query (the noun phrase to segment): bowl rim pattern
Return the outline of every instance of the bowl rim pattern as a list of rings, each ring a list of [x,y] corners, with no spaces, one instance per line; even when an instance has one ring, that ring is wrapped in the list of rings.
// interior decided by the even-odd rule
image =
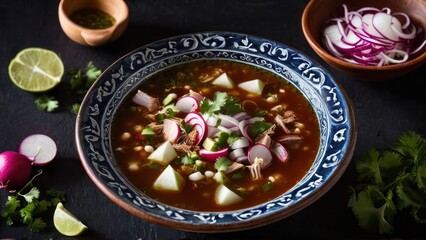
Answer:
[[[305,208],[327,192],[338,180],[347,168],[352,157],[357,135],[355,116],[352,105],[344,90],[328,71],[315,62],[298,51],[286,45],[267,39],[245,34],[230,32],[202,32],[198,33],[185,34],[161,40],[141,47],[123,56],[105,70],[89,90],[83,101],[75,125],[77,150],[84,169],[95,184],[108,198],[129,212],[145,220],[181,230],[199,232],[228,232],[259,227],[287,217]],[[316,160],[308,173],[299,183],[290,190],[273,200],[250,208],[227,212],[204,212],[192,211],[171,207],[151,199],[135,188],[125,178],[119,171],[112,152],[110,134],[114,112],[128,93],[154,73],[168,67],[186,62],[200,60],[229,60],[257,66],[279,75],[286,79],[304,94],[313,107],[319,120],[321,141]]]

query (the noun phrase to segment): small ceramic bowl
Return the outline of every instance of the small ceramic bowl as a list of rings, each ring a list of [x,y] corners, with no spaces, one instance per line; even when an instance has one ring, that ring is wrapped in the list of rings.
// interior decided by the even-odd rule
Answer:
[[[99,0],[61,0],[58,9],[59,22],[63,30],[68,37],[79,44],[87,46],[101,46],[114,41],[122,35],[128,25],[129,12],[126,4],[124,0],[111,0],[107,1]],[[71,16],[77,11],[83,9],[100,10],[114,18],[115,22],[110,27],[99,29],[88,28],[80,25],[71,20]]]
[[[307,41],[316,53],[331,66],[347,74],[359,79],[371,81],[380,81],[393,79],[401,76],[419,67],[426,62],[426,48],[423,48],[422,53],[411,59],[403,63],[384,66],[363,66],[347,62],[336,57],[329,53],[322,43],[322,35],[325,23],[330,19],[336,17],[343,17],[343,3],[347,6],[349,10],[356,10],[365,7],[375,7],[381,9],[386,7],[390,8],[393,12],[402,12],[407,14],[411,19],[422,27],[424,38],[426,38],[426,1],[422,0],[376,0],[372,1],[368,0],[337,0],[333,1],[325,0],[311,0],[307,5],[302,16],[302,27],[304,35]]]
[[[151,222],[186,231],[203,232],[229,232],[259,227],[282,219],[302,210],[326,193],[340,178],[351,160],[357,136],[353,107],[344,91],[329,72],[298,51],[283,44],[266,39],[244,34],[221,32],[206,32],[178,36],[158,41],[139,48],[119,59],[104,72],[92,86],[82,103],[76,122],[76,143],[81,161],[87,173],[102,192],[118,205],[137,216]],[[306,174],[294,187],[275,198],[252,207],[232,211],[216,212],[195,211],[174,207],[152,198],[136,188],[123,174],[117,164],[111,144],[112,123],[122,103],[140,84],[148,81],[150,76],[174,66],[189,62],[205,61],[206,60],[226,60],[254,66],[277,75],[299,90],[312,106],[320,124],[320,145],[315,159]]]

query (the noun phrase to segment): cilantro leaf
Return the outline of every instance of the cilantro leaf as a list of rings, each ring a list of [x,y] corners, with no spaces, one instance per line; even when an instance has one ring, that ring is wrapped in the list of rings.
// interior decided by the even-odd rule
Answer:
[[[26,224],[30,223],[33,219],[32,212],[33,212],[35,208],[35,204],[33,203],[28,203],[25,207],[19,210],[19,212],[21,217],[21,221],[25,224]]]
[[[215,169],[219,171],[226,171],[227,168],[231,165],[231,161],[225,157],[221,157],[217,159],[214,165]]]
[[[221,113],[226,115],[230,115],[235,114],[242,111],[239,103],[239,99],[231,96],[224,92],[215,92],[213,101],[207,98],[203,99],[203,100],[200,105],[200,112],[203,114],[207,114],[212,115]]]
[[[59,102],[53,97],[45,95],[40,95],[35,101],[36,106],[41,110],[44,110],[48,112],[52,112],[53,111],[59,107]]]
[[[47,225],[43,220],[42,218],[35,218],[34,221],[29,222],[28,226],[29,226],[30,231],[35,232],[39,232],[43,230]]]
[[[248,127],[247,131],[250,137],[251,136],[252,138],[256,138],[256,137],[264,132],[273,126],[273,124],[265,122],[266,121],[256,121]]]
[[[32,202],[34,198],[37,199],[39,197],[40,193],[40,192],[36,187],[32,187],[34,188],[31,188],[29,192],[23,195],[21,193],[21,196],[25,198],[25,199],[28,203]]]
[[[95,66],[92,61],[89,61],[86,67],[85,71],[86,83],[86,87],[89,88],[97,78],[101,75],[102,71]]]
[[[368,231],[383,233],[391,233],[393,229],[393,218],[399,211],[408,210],[415,221],[426,224],[426,140],[421,136],[414,132],[408,132],[400,136],[398,140],[387,149],[380,151],[376,149],[372,149],[358,159],[356,163],[357,177],[359,184],[356,188],[352,188],[352,194],[349,200],[348,205],[358,219],[359,226]],[[358,194],[355,189],[359,190]]]
[[[364,229],[371,232],[376,232],[376,229],[379,229],[379,233],[389,233],[393,231],[392,221],[396,211],[393,206],[392,199],[392,191],[388,192],[387,196],[383,195],[383,194],[377,187],[373,185],[369,185],[366,189],[358,193],[357,197],[352,209],[353,213],[357,217],[359,221],[359,225]]]

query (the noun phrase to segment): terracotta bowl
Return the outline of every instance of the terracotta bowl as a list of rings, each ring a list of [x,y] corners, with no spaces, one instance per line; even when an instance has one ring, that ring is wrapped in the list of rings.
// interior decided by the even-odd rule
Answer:
[[[340,178],[351,160],[356,141],[357,131],[352,104],[342,88],[328,71],[298,51],[278,42],[244,34],[221,32],[205,32],[178,36],[158,41],[141,47],[120,58],[104,71],[85,96],[76,120],[76,143],[81,161],[88,175],[102,192],[114,202],[134,215],[151,222],[186,231],[201,232],[225,232],[236,231],[258,227],[280,220],[302,210],[325,194]],[[133,185],[118,166],[111,143],[112,123],[120,110],[123,100],[132,95],[134,90],[147,84],[155,85],[149,77],[171,67],[190,62],[204,61],[207,60],[225,60],[253,66],[277,75],[299,90],[312,106],[320,124],[320,145],[316,156],[310,168],[296,185],[279,196],[257,205],[232,211],[222,211],[216,212],[188,210],[172,206],[150,197]]]
[[[368,0],[337,0],[333,1],[325,0],[311,0],[307,5],[302,16],[302,27],[305,38],[316,53],[325,61],[333,67],[347,74],[359,79],[371,81],[380,81],[392,79],[399,77],[419,67],[426,62],[426,48],[423,48],[422,52],[413,58],[403,63],[384,66],[364,66],[350,63],[333,56],[323,45],[321,40],[324,23],[328,20],[334,17],[342,17],[344,14],[342,5],[346,4],[349,10],[356,10],[365,7],[372,7],[381,8],[388,7],[394,12],[404,12],[415,22],[423,28],[424,37],[426,37],[426,1],[422,0],[376,0],[372,1]]]
[[[79,44],[87,46],[101,46],[114,41],[122,35],[128,25],[128,17],[129,13],[128,8],[124,0],[111,0],[107,1],[101,0],[61,0],[58,10],[59,21],[63,30],[68,37]],[[92,29],[86,28],[77,24],[70,19],[70,16],[76,11],[82,9],[98,9],[110,15],[115,19],[115,23],[110,27],[102,29]]]

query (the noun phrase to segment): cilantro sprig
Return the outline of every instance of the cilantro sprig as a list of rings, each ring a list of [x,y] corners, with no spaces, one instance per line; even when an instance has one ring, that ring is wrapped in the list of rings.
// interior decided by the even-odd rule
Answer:
[[[400,136],[398,140],[387,149],[380,151],[376,149],[371,149],[356,161],[356,167],[359,185],[350,188],[352,193],[348,204],[357,218],[360,227],[367,231],[383,234],[392,233],[394,229],[393,222],[399,213],[403,211],[409,212],[415,221],[422,224],[426,224],[426,179],[426,140],[421,136],[414,132],[409,132]]]
[[[92,61],[89,61],[86,66],[86,67],[82,69],[72,68],[68,70],[67,75],[69,78],[70,88],[72,92],[73,90],[73,95],[77,97],[77,102],[72,104],[71,109],[71,113],[77,114],[79,110],[81,101],[88,90],[94,82],[100,75],[103,72],[95,66]],[[57,110],[59,106],[59,102],[54,96],[50,96],[46,94],[38,96],[34,103],[39,109],[45,111],[49,112],[53,112]]]
[[[203,99],[202,103],[201,101],[200,112],[203,114],[207,114],[212,115],[221,113],[227,115],[232,115],[242,111],[241,106],[239,103],[239,99],[229,95],[227,93],[223,92],[215,92],[213,101],[207,98]]]
[[[9,195],[7,200],[1,213],[1,217],[9,226],[21,223],[27,225],[30,231],[39,232],[46,228],[47,224],[43,218],[45,213],[50,209],[54,209],[59,202],[64,200],[64,192],[55,190],[48,190],[45,192],[41,193],[39,188],[33,186],[32,181],[43,172],[40,170],[22,189],[14,194]]]

